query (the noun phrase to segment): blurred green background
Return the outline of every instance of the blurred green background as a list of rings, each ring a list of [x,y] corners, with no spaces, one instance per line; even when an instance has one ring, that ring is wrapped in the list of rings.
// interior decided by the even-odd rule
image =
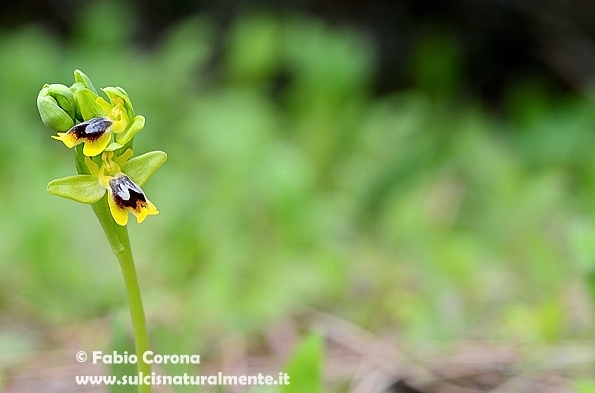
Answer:
[[[46,348],[53,341],[43,332],[127,313],[122,275],[90,208],[45,193],[47,181],[74,173],[72,152],[51,138],[39,117],[34,101],[43,83],[73,83],[72,71],[80,67],[97,86],[120,85],[128,91],[137,112],[147,117],[146,129],[135,139],[135,153],[158,149],[168,152],[169,159],[144,188],[161,213],[129,228],[151,327],[177,339],[177,347],[206,354],[234,333],[256,336],[274,322],[316,308],[375,332],[388,332],[409,342],[428,340],[502,340],[506,342],[539,343],[593,338],[593,314],[588,280],[595,268],[595,111],[586,80],[567,80],[530,69],[505,75],[494,94],[468,76],[461,38],[443,23],[424,25],[411,42],[409,57],[397,60],[405,64],[409,77],[383,84],[387,62],[373,32],[354,23],[332,23],[314,14],[257,9],[235,15],[221,32],[212,14],[197,13],[165,26],[149,46],[138,43],[135,29],[142,17],[133,5],[97,1],[76,15],[67,39],[38,21],[7,25],[0,34],[0,352]],[[33,339],[22,326],[34,327]]]

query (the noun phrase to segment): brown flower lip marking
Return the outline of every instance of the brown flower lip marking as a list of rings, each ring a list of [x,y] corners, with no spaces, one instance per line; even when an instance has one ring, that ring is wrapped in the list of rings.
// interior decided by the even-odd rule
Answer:
[[[109,128],[112,124],[112,122],[106,118],[98,117],[81,123],[74,126],[71,130],[75,135],[77,140],[84,139],[92,142],[100,138]]]
[[[145,195],[141,188],[134,183],[128,176],[123,175],[114,178],[109,181],[109,185],[111,189],[114,200],[120,209],[131,208],[134,210],[139,210],[143,207],[147,207],[147,200]]]

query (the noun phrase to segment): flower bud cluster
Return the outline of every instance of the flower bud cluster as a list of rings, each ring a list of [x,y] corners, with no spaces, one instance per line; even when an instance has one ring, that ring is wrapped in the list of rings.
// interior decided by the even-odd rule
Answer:
[[[75,83],[69,87],[59,84],[46,84],[39,93],[37,99],[37,105],[42,121],[49,127],[59,133],[54,138],[62,141],[67,147],[71,148],[84,142],[83,152],[85,156],[96,156],[105,151],[113,151],[124,147],[145,126],[145,118],[141,115],[135,115],[130,98],[124,89],[120,87],[106,87],[102,89],[108,100],[98,95],[97,91],[88,77],[79,70],[75,70]],[[93,127],[99,124],[103,127]],[[93,125],[89,130],[88,124]]]

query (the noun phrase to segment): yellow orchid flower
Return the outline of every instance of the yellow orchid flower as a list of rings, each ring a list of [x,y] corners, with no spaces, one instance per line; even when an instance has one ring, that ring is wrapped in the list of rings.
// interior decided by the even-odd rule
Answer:
[[[60,132],[56,135],[50,137],[62,141],[69,149],[81,143],[84,143],[83,152],[84,156],[96,156],[102,153],[110,143],[111,139],[111,133],[118,133],[123,131],[127,122],[122,117],[119,121],[114,121],[104,117],[99,117],[77,124],[64,133]]]
[[[148,215],[155,215],[159,213],[156,207],[146,196],[141,187],[157,168],[165,162],[167,156],[164,152],[156,151],[147,153],[129,160],[132,155],[132,150],[128,149],[125,153],[115,159],[113,158],[114,152],[104,152],[102,156],[102,165],[100,166],[88,157],[85,157],[85,162],[90,174],[70,176],[65,178],[54,180],[48,184],[47,190],[52,194],[74,200],[83,203],[91,204],[100,200],[107,192],[109,209],[114,221],[119,225],[123,226],[127,225],[129,211],[135,215],[138,223],[142,223]]]

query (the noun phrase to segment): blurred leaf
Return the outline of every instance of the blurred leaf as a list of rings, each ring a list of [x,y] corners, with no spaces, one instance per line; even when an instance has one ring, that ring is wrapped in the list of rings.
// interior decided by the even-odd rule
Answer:
[[[227,57],[229,73],[232,80],[237,81],[256,81],[272,77],[280,62],[280,52],[282,33],[279,23],[273,15],[244,17],[237,22],[231,32],[230,37],[229,53]]]
[[[128,10],[127,3],[110,0],[103,0],[99,1],[86,3],[85,6],[78,9],[79,13],[76,26],[76,37],[79,39],[80,49],[86,52],[91,53],[101,54],[109,56],[109,51],[115,51],[119,50],[122,44],[130,37],[136,22],[134,18],[136,15]]]
[[[574,385],[577,390],[577,393],[595,393],[595,380],[587,379],[580,379],[576,381],[575,381]]]
[[[304,338],[290,358],[288,363],[285,369],[290,379],[290,385],[282,385],[281,390],[282,393],[323,393],[323,377],[322,373],[323,355],[323,340],[321,336],[317,334],[311,334]]]

